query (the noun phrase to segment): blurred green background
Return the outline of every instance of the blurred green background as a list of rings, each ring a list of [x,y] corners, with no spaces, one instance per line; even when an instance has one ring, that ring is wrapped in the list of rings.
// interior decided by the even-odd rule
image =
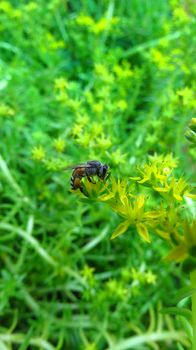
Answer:
[[[196,65],[196,27],[195,23],[196,5],[194,1],[164,0],[127,0],[21,1],[1,1],[0,6],[0,191],[1,196],[0,251],[1,260],[0,283],[0,349],[83,349],[87,350],[110,349],[159,349],[163,350],[188,349],[188,343],[177,344],[175,334],[162,342],[148,339],[148,334],[179,330],[183,328],[173,316],[159,314],[158,309],[168,305],[168,294],[188,283],[179,266],[174,264],[167,265],[161,258],[168,252],[168,245],[156,237],[151,245],[146,245],[133,231],[111,242],[110,237],[120,219],[105,205],[88,200],[83,200],[76,194],[69,191],[70,173],[59,170],[66,165],[97,159],[110,165],[113,175],[126,178],[133,175],[134,167],[146,160],[148,155],[173,153],[179,160],[178,174],[193,182],[195,153],[184,137],[187,126],[194,113],[196,102],[194,93]],[[131,346],[131,338],[144,334],[144,341]],[[126,338],[130,343],[122,345]]]

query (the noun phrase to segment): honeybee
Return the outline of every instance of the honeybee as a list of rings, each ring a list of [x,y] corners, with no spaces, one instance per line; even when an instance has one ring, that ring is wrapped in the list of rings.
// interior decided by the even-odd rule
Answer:
[[[65,170],[72,169],[74,169],[70,180],[71,189],[74,190],[80,189],[81,192],[84,193],[83,188],[81,181],[83,177],[87,177],[88,181],[95,184],[96,183],[92,181],[91,177],[96,176],[103,180],[107,178],[109,174],[108,172],[109,168],[108,164],[103,164],[100,162],[96,160],[92,160],[90,161],[85,162],[87,163],[83,163],[65,168]]]

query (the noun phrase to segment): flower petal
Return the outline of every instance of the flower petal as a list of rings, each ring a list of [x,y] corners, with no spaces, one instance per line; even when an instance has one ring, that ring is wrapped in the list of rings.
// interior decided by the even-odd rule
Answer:
[[[168,255],[164,258],[164,260],[169,261],[175,260],[176,261],[181,261],[185,259],[187,255],[187,249],[186,245],[182,244],[178,246],[177,246],[170,251]]]
[[[111,239],[113,239],[122,234],[127,230],[129,225],[129,221],[125,220],[127,221],[125,221],[118,225],[114,232],[113,233],[111,237]]]
[[[141,238],[145,240],[145,241],[149,243],[151,242],[147,227],[142,223],[140,223],[136,225],[138,234],[139,234]]]

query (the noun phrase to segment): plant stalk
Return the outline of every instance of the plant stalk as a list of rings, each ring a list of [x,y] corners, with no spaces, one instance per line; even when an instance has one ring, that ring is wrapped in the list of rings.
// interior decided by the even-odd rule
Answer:
[[[192,314],[193,330],[193,339],[192,350],[196,350],[196,293],[195,291],[192,295]],[[191,288],[196,289],[196,269],[190,273]]]

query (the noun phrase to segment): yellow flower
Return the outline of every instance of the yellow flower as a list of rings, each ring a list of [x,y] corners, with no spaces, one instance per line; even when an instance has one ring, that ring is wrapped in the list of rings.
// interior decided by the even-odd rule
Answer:
[[[150,242],[150,238],[147,226],[148,222],[152,220],[152,218],[147,216],[148,212],[144,213],[145,195],[141,194],[135,197],[134,201],[129,200],[127,196],[126,190],[121,182],[121,187],[118,191],[119,196],[121,200],[115,202],[111,204],[113,210],[126,219],[120,224],[117,227],[112,234],[111,239],[113,239],[127,231],[130,226],[133,225],[135,226],[140,237],[146,241],[146,242]],[[153,219],[154,221],[154,216]]]
[[[130,67],[130,64],[128,62],[124,61],[123,60],[122,65],[115,65],[113,68],[113,70],[116,75],[119,79],[123,79],[130,78],[132,75],[133,77],[133,72]]]
[[[127,102],[124,100],[120,100],[116,102],[116,106],[121,110],[123,111],[127,109]]]
[[[125,164],[127,159],[127,153],[122,153],[120,149],[117,149],[117,150],[108,154],[108,156],[111,160],[113,164],[119,165],[121,164]]]
[[[90,343],[83,345],[86,346],[82,349],[87,350],[98,350],[98,349],[95,343]]]
[[[77,121],[78,125],[84,126],[88,124],[89,124],[89,117],[86,115],[80,115],[80,113],[77,117]]]
[[[153,189],[158,192],[163,193],[171,193],[173,196],[177,201],[181,201],[183,200],[183,196],[186,196],[191,198],[195,198],[195,195],[190,193],[191,187],[187,184],[186,180],[181,177],[179,180],[175,180],[175,178],[173,177],[171,177],[170,182],[165,181],[164,185],[162,187],[158,187],[154,186]]]
[[[32,151],[32,159],[39,161],[43,160],[45,157],[46,156],[45,151],[42,146],[37,146],[39,147],[34,147]]]
[[[141,271],[134,269],[136,268],[131,268],[131,275],[133,280],[138,282],[142,282],[143,279],[143,275]]]
[[[80,135],[83,129],[83,126],[80,124],[75,124],[72,129],[72,132],[73,136],[77,137],[78,136]]]
[[[85,178],[82,180],[83,184],[84,194],[85,196],[94,199],[92,198],[96,198],[98,200],[105,202],[114,197],[114,194],[109,192],[107,189],[108,185],[106,181],[105,183],[104,181],[99,179],[95,176],[93,180],[94,183],[90,182]]]
[[[109,73],[107,67],[103,64],[97,63],[99,64],[95,64],[95,73],[98,75],[102,75],[104,76],[108,74]]]
[[[111,147],[112,143],[111,139],[108,137],[106,137],[103,133],[101,136],[97,137],[96,141],[96,145],[102,149],[103,150],[107,150]]]
[[[54,140],[54,146],[56,150],[56,151],[60,153],[64,151],[65,147],[65,142],[64,140],[59,138],[59,139]]]
[[[0,4],[0,10],[1,10],[5,13],[11,18],[13,18],[18,19],[22,17],[22,11],[14,8],[8,1],[1,1]]]
[[[145,279],[148,284],[154,284],[156,283],[157,275],[153,274],[150,270],[146,272],[144,276],[145,276]]]
[[[196,100],[194,95],[194,91],[190,88],[188,87],[186,87],[182,89],[177,91],[178,96],[181,96],[183,101],[183,105],[186,106],[191,107],[195,107],[196,105]]]
[[[61,77],[56,79],[55,79],[54,83],[55,89],[59,90],[63,90],[68,88],[69,84],[67,80],[65,78]]]
[[[114,279],[110,279],[107,283],[106,285],[108,290],[112,295],[117,297],[121,299],[125,299],[127,295],[127,289],[123,287],[123,285],[116,280]]]
[[[81,271],[82,276],[83,276],[87,279],[91,279],[93,276],[94,278],[93,274],[95,270],[95,268],[93,268],[87,265],[85,265],[83,269]]]
[[[26,6],[25,4],[25,10],[30,11],[28,12],[33,11],[38,8],[38,4],[37,3],[32,1],[33,2],[29,2]]]
[[[152,60],[160,69],[164,70],[170,68],[171,68],[169,62],[170,64],[170,60],[168,56],[167,56],[157,49],[154,49],[154,48],[150,50],[151,55],[152,59]]]
[[[186,23],[189,22],[189,17],[185,10],[183,9],[185,8],[180,7],[176,7],[178,8],[175,8],[173,12],[173,16],[182,23]]]
[[[65,105],[68,103],[69,98],[67,94],[67,93],[62,92],[56,96],[56,100],[62,104]]]
[[[50,42],[49,46],[52,50],[61,49],[59,48],[64,48],[66,46],[63,40],[52,40],[54,41]]]
[[[1,1],[0,4],[0,10],[4,11],[6,13],[10,13],[12,11],[12,7],[10,3],[7,1]]]
[[[163,191],[168,192],[169,188],[167,184],[167,180],[168,176],[172,173],[173,168],[177,167],[178,161],[170,154],[166,156],[155,156],[150,158],[150,162],[142,167],[138,167],[138,170],[140,174],[140,176],[129,178],[141,184],[146,183],[147,185],[151,185],[155,186],[153,188],[158,191],[159,186],[157,185],[159,184],[163,184],[163,185],[160,189],[160,193],[162,187],[162,193]]]
[[[0,115],[5,116],[11,116],[15,115],[15,110],[7,105],[3,103],[1,104],[0,105]]]
[[[82,15],[77,16],[76,21],[77,24],[83,26],[92,27],[94,25],[94,21],[92,17],[84,15],[80,14]]]
[[[104,106],[103,105],[102,103],[94,103],[92,106],[93,111],[98,114],[102,113],[103,111]]]
[[[92,26],[91,31],[96,34],[98,34],[104,31],[105,31],[108,26],[108,20],[106,18],[102,18]]]

